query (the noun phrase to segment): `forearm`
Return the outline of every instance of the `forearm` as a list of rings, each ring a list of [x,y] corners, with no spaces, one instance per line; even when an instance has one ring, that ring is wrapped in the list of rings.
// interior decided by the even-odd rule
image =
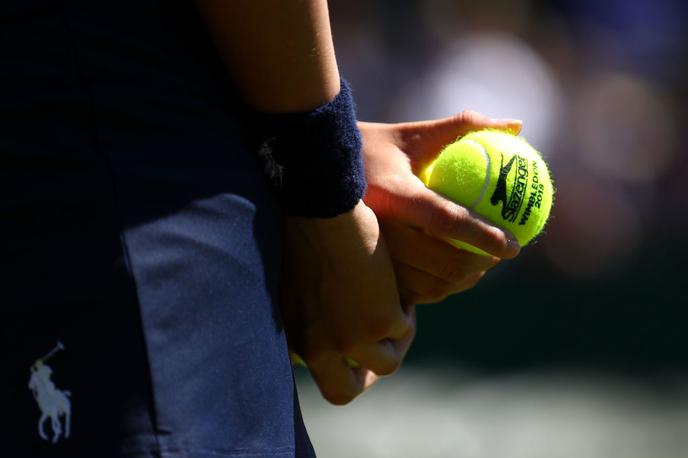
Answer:
[[[245,101],[256,110],[271,113],[280,113],[306,111],[329,101],[335,97],[340,88],[339,75],[334,52],[326,0],[195,0],[216,44],[221,57]]]

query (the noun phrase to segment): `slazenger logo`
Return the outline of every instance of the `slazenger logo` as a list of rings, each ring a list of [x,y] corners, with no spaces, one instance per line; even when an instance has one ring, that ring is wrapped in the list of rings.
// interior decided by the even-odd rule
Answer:
[[[514,222],[522,205],[528,178],[528,164],[527,159],[515,154],[506,164],[503,163],[504,155],[500,154],[500,171],[495,190],[492,195],[490,201],[492,205],[497,206],[500,202],[502,205],[501,215],[503,219],[510,222]],[[516,168],[511,194],[507,197],[507,178],[514,164],[516,161]]]

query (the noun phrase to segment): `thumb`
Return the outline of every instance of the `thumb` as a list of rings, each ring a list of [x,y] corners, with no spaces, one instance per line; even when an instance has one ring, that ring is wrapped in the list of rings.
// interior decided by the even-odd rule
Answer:
[[[501,130],[514,134],[518,134],[522,126],[522,121],[508,118],[502,119],[494,119],[472,110],[468,110],[445,118],[434,120],[406,123],[399,126],[405,146],[405,150],[414,152],[414,162],[423,165],[433,160],[446,145],[453,142],[458,138],[472,131],[487,129]]]

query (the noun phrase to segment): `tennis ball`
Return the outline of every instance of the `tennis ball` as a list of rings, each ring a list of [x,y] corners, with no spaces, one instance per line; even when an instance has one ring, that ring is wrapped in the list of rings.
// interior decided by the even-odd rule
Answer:
[[[539,153],[521,137],[495,130],[482,130],[467,134],[443,149],[435,160],[421,172],[420,177],[426,186],[453,201],[477,213],[495,225],[510,232],[522,247],[532,241],[543,229],[548,219],[553,201],[554,187],[546,164]],[[480,249],[459,241],[451,240],[454,245],[472,252],[486,254]]]

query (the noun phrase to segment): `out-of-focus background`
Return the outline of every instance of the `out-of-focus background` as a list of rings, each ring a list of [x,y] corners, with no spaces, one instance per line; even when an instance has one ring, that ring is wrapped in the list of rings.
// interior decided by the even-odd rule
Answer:
[[[468,108],[493,116],[524,119],[523,135],[544,154],[551,166],[557,190],[552,219],[543,237],[514,260],[498,267],[472,291],[419,310],[419,333],[405,365],[395,377],[385,380],[350,406],[339,408],[326,405],[304,373],[297,374],[305,419],[318,453],[324,457],[615,458],[688,458],[688,251],[688,172],[687,137],[688,3],[682,0],[402,0],[331,0],[330,5],[339,65],[354,89],[361,119],[393,122],[446,116]]]

